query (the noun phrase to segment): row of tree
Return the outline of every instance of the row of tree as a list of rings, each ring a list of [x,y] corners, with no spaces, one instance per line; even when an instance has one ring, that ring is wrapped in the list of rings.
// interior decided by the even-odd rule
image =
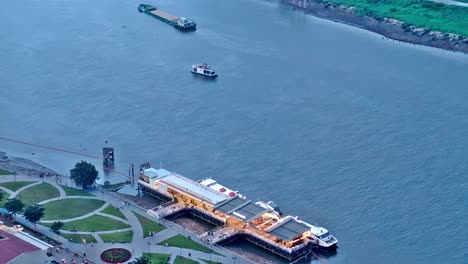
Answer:
[[[16,214],[23,212],[25,219],[34,225],[37,233],[37,224],[44,215],[45,213],[45,209],[41,204],[36,204],[29,206],[23,211],[25,205],[20,199],[16,198],[11,198],[6,201],[4,206],[9,212],[13,214],[16,220]],[[60,234],[60,230],[63,226],[63,223],[59,221],[53,223],[51,227],[51,231],[58,235]],[[2,201],[4,197],[4,193],[0,191],[0,201]]]

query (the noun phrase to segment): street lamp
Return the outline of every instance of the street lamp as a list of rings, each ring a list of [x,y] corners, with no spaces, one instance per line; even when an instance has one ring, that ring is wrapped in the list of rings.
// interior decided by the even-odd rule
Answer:
[[[233,263],[235,264],[235,262],[237,258],[237,256],[233,256],[232,259],[233,259]]]

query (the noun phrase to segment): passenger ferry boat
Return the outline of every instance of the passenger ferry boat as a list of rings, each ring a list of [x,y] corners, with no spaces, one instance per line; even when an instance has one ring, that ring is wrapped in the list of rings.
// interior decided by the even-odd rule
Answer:
[[[203,75],[209,77],[217,77],[217,73],[208,65],[205,62],[204,64],[200,64],[194,65],[193,64],[191,72],[197,74]]]
[[[332,249],[337,247],[338,240],[326,229],[317,225],[315,225],[315,226],[301,220],[300,221],[298,217],[294,217],[296,221],[305,225],[309,227],[312,239],[315,240],[317,245],[323,248],[328,249]]]

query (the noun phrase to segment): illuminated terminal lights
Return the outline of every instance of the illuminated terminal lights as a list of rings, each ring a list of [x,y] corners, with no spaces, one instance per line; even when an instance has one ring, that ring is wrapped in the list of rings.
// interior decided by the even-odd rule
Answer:
[[[304,255],[312,249],[312,240],[310,236],[309,227],[303,223],[297,221],[291,216],[283,217],[270,206],[264,206],[264,202],[259,204],[247,199],[239,193],[217,183],[212,179],[207,179],[197,182],[172,172],[162,169],[149,168],[140,172],[139,183],[143,188],[150,188],[151,190],[170,198],[185,208],[197,209],[208,216],[222,220],[226,229],[231,230],[226,232],[234,235],[239,234],[248,236],[248,240],[264,248],[289,259]],[[219,243],[221,239],[216,240],[211,243]],[[222,236],[223,240],[229,236]]]

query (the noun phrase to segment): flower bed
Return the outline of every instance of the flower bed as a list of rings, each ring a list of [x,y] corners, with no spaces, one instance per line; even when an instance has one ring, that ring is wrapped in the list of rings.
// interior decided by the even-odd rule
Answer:
[[[112,248],[107,250],[106,250],[101,253],[101,260],[107,263],[122,263],[130,259],[131,258],[131,254],[129,250],[122,248]]]

